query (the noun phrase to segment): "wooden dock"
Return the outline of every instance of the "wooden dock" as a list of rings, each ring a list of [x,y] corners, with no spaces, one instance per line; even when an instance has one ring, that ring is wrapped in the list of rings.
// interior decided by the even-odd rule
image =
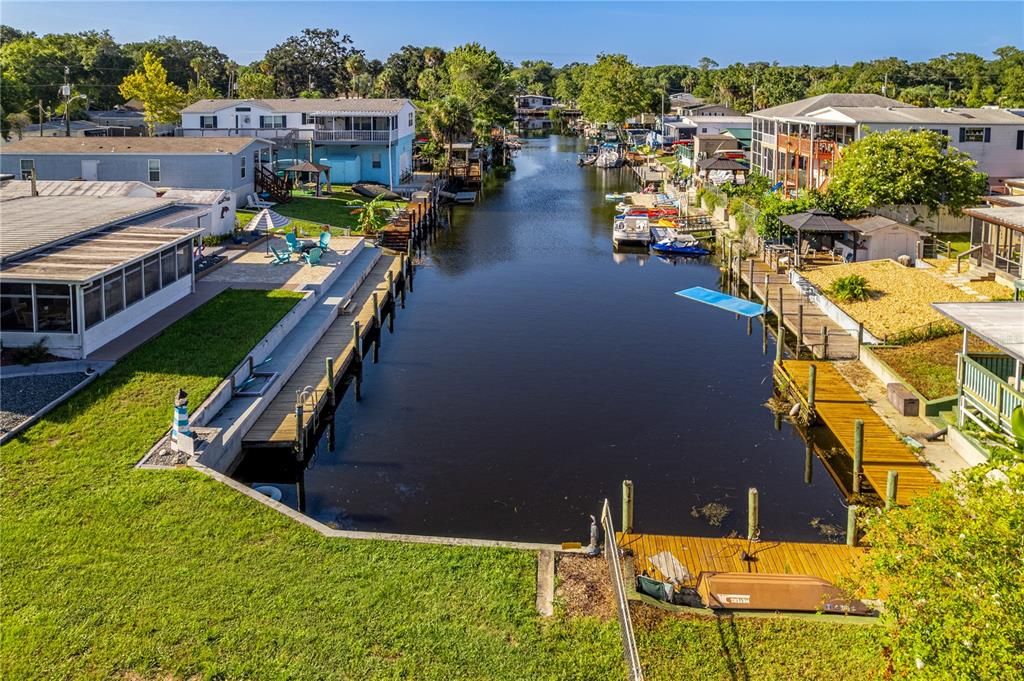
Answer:
[[[863,476],[877,493],[885,497],[888,472],[895,471],[899,474],[896,502],[901,505],[909,504],[915,497],[928,493],[938,485],[938,481],[925,465],[898,437],[881,418],[830,363],[818,361],[784,360],[781,367],[776,366],[777,378],[789,385],[789,392],[807,406],[809,366],[816,365],[815,414],[833,433],[851,458],[854,450],[854,420],[861,419],[864,423],[863,460]]]
[[[859,355],[858,340],[838,324],[825,315],[818,306],[806,298],[798,289],[791,285],[786,274],[779,274],[758,258],[733,258],[732,276],[743,282],[753,294],[763,302],[767,302],[769,308],[778,318],[779,312],[779,292],[782,292],[782,314],[785,327],[799,340],[800,349],[807,349],[816,357],[824,359],[856,359]],[[723,253],[723,259],[728,261],[728,253]]]
[[[762,574],[790,574],[815,576],[834,584],[842,578],[851,576],[857,561],[866,549],[841,544],[765,541],[749,542],[744,538],[716,538],[627,533],[616,532],[619,547],[632,550],[634,557],[634,568],[637,574],[645,571],[654,578],[664,582],[677,575],[665,574],[649,560],[666,552],[683,566],[687,578],[680,580],[684,586],[694,587],[701,572],[744,572]],[[745,551],[754,560],[743,560],[740,555]],[[663,566],[666,555],[655,560]]]
[[[352,298],[347,311],[340,311],[337,317],[243,438],[243,447],[294,447],[301,459],[308,437],[318,426],[321,413],[332,406],[332,390],[336,399],[350,377],[361,382],[361,363],[370,343],[379,342],[383,321],[389,313],[393,316],[395,303],[388,277],[394,282],[395,295],[403,297],[411,263],[403,257],[382,256]],[[354,322],[359,322],[361,353],[356,349]],[[333,359],[333,376],[328,376],[327,358]],[[374,308],[373,297],[376,293],[379,309]],[[306,390],[306,397],[299,397]]]
[[[388,224],[379,233],[380,244],[386,248],[406,252],[411,241],[416,246],[439,226],[437,194],[432,185],[427,197],[418,196],[409,201],[401,211],[392,216]]]

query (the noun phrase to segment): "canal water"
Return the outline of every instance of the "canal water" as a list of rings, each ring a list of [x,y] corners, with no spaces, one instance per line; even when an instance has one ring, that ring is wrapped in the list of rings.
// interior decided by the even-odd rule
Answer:
[[[285,488],[285,503],[297,504],[296,488],[303,493],[306,514],[343,529],[549,542],[587,539],[590,514],[597,515],[604,497],[611,499],[618,519],[623,478],[634,481],[636,531],[715,536],[746,532],[746,489],[758,487],[763,539],[822,540],[822,527],[845,525],[840,492],[815,458],[810,483],[805,483],[805,444],[788,424],[775,431],[772,414],[761,405],[771,396],[772,341],[764,355],[759,319],[748,336],[746,319],[675,296],[673,292],[691,286],[719,287],[719,269],[705,260],[670,262],[640,254],[614,254],[611,239],[612,206],[603,194],[635,188],[629,172],[576,167],[579,139],[554,136],[529,141],[509,179],[490,188],[478,206],[455,208],[452,223],[427,250],[406,309],[398,311],[394,335],[384,334],[379,365],[367,364],[361,403],[349,391],[335,413],[335,449],[323,437],[310,467],[300,474],[301,485]],[[249,455],[238,476],[250,482],[273,475],[266,459],[282,454]]]

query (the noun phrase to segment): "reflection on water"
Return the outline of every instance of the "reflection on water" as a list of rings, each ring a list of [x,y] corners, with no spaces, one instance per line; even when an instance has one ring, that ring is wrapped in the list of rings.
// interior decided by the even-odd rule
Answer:
[[[306,512],[321,520],[352,529],[548,541],[585,539],[589,520],[605,496],[618,508],[622,479],[635,482],[635,527],[643,532],[716,535],[745,531],[747,487],[759,487],[763,536],[775,539],[819,539],[812,522],[842,524],[839,493],[816,458],[810,484],[805,483],[805,445],[788,426],[776,432],[771,414],[761,406],[771,393],[771,347],[763,354],[760,321],[748,336],[747,321],[672,295],[688,286],[717,287],[720,272],[706,260],[668,261],[639,252],[613,252],[611,241],[612,206],[602,195],[632,188],[629,171],[577,167],[578,140],[554,136],[532,140],[516,161],[517,170],[475,207],[455,207],[451,226],[428,250],[407,308],[398,312],[395,335],[384,337],[380,364],[367,366],[362,403],[347,395],[335,414],[336,447],[331,452],[325,436],[303,481]],[[267,476],[266,460],[282,454],[253,453],[239,477]],[[714,502],[732,509],[717,526],[710,526],[698,510]]]

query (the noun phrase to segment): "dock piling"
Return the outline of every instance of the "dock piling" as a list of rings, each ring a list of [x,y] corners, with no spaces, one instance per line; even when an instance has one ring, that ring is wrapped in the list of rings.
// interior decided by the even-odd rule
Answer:
[[[296,451],[297,460],[301,462],[304,458],[303,423],[304,410],[302,404],[297,404],[295,408],[296,443]]]
[[[858,323],[857,346],[857,358],[860,360],[861,348],[863,344],[864,336],[864,324],[862,321]]]
[[[827,326],[822,326],[822,336],[823,340],[822,347],[822,359],[828,359],[828,342],[829,332]]]
[[[749,274],[748,278],[750,298],[753,299],[754,295],[754,260],[752,255],[749,261]]]
[[[864,421],[858,418],[854,420],[854,440],[852,492],[858,495],[861,491],[861,476],[863,464]]]
[[[633,532],[634,502],[633,484],[631,480],[623,480],[622,485],[622,520],[623,532],[629,533]]]
[[[808,379],[808,391],[807,398],[809,411],[813,413],[815,404],[817,369],[816,365],[812,364],[809,366]]]
[[[353,341],[356,358],[361,361],[363,357],[362,345],[361,328],[361,323],[357,320],[353,322]]]
[[[885,506],[886,510],[893,508],[896,504],[898,485],[898,471],[890,470],[887,475],[887,486]]]
[[[379,301],[379,296],[377,291],[373,291],[371,296],[373,305],[374,317],[377,329],[379,330],[381,326],[381,313]]]
[[[796,341],[796,358],[799,359],[804,331],[804,317],[803,304],[798,304],[797,336]]]
[[[784,328],[783,319],[780,314],[778,318],[777,343],[776,354],[776,362],[781,365],[783,359],[784,343]]]
[[[805,449],[804,483],[809,486],[812,482],[813,466],[813,445],[808,440]]]
[[[857,546],[857,506],[852,504],[848,507],[847,530],[847,545],[853,547]]]
[[[331,357],[327,357],[325,362],[326,366],[326,377],[329,396],[329,402],[332,409],[336,406],[336,399],[334,383],[334,359]]]
[[[758,492],[756,488],[752,487],[748,489],[748,540],[753,540],[757,538],[759,531],[759,509]]]

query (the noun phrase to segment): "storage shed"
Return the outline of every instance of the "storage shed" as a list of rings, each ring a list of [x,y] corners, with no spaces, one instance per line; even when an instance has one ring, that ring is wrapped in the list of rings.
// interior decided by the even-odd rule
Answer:
[[[895,260],[904,255],[914,259],[917,253],[917,243],[929,235],[927,231],[878,215],[844,220],[857,231],[857,261],[888,259]]]

